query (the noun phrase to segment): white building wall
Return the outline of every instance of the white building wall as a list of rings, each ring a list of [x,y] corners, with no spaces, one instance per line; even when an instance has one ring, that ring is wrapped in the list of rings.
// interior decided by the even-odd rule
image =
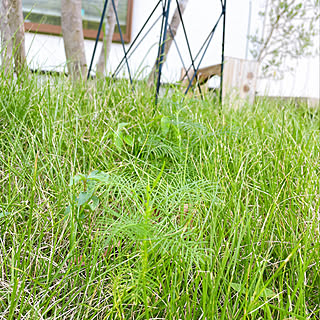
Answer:
[[[188,6],[183,16],[189,41],[193,56],[197,53],[210,31],[214,26],[221,12],[221,5],[220,0],[189,0]],[[26,45],[28,53],[28,59],[29,63],[32,68],[41,68],[47,70],[56,70],[60,71],[65,70],[65,57],[62,37],[27,33],[26,36]],[[245,49],[248,5],[248,1],[229,0],[227,10],[227,31],[226,38],[225,55],[243,58]],[[160,21],[145,39],[132,56],[130,60],[130,66],[134,73],[142,70],[146,75],[154,63],[156,58],[159,39],[160,27]],[[132,23],[132,40],[134,39],[157,2],[157,0],[134,0],[133,16]],[[207,52],[201,64],[203,66],[211,65],[220,62],[221,58],[222,20],[221,20],[212,40]],[[179,78],[182,65],[175,47],[173,43],[166,63],[163,69],[163,73],[164,81],[174,81]],[[114,69],[123,56],[123,52],[121,44],[113,44],[109,63],[107,67],[109,72]],[[182,28],[180,24],[176,39],[186,65],[189,65],[191,61],[189,55]],[[87,60],[89,64],[93,49],[94,41],[90,40],[85,40],[86,52]],[[160,6],[151,22],[147,25],[150,26],[161,13]],[[175,1],[171,0],[171,12],[172,15],[175,8]],[[101,43],[99,43],[96,58],[97,59],[101,49]],[[126,49],[130,46],[126,44]]]
[[[293,73],[287,73],[282,80],[259,80],[257,84],[257,90],[260,95],[265,93],[275,96],[299,96],[319,98],[319,57],[303,58],[296,61],[287,61],[297,67]],[[221,11],[221,5],[220,0],[190,0],[183,16],[193,56],[197,53],[203,42],[216,22]],[[26,38],[27,57],[30,67],[36,69],[66,71],[64,47],[62,37],[27,33]],[[227,0],[225,56],[240,58],[244,59],[247,54],[246,50],[250,0]],[[135,77],[140,78],[147,75],[156,58],[160,29],[160,21],[137,49],[128,62]],[[156,4],[158,0],[134,0],[132,27],[132,40],[133,40]],[[163,82],[174,82],[179,79],[182,66],[176,49],[173,43],[167,61],[163,67]],[[201,65],[202,67],[219,63],[221,58],[222,22],[221,20]],[[250,31],[252,35],[257,28],[261,29],[262,21],[257,12],[264,8],[265,0],[253,0],[251,4],[251,26]],[[107,65],[107,72],[113,72],[123,56],[122,44],[113,44],[110,59]],[[180,24],[176,39],[186,65],[189,66],[191,62],[181,26]],[[87,61],[89,65],[94,45],[94,40],[85,40]],[[94,63],[95,67],[101,49],[101,43],[99,43]],[[159,8],[146,30],[162,12]],[[175,8],[175,1],[172,0],[171,15]],[[126,69],[122,68],[120,75],[127,75]]]
[[[272,79],[264,79],[260,78],[257,83],[257,93],[260,95],[276,96],[291,97],[304,97],[320,99],[320,64],[319,53],[318,55],[309,57],[303,57],[296,59],[288,58],[285,63],[285,66],[293,69],[284,73],[282,78],[278,80]],[[252,0],[253,6],[252,18],[254,22],[252,23],[251,34],[255,32],[254,26],[257,26],[262,31],[263,17],[258,15],[258,11],[264,11],[265,9],[266,0]],[[319,49],[320,41],[320,35],[314,39],[314,43],[313,45],[315,49]]]

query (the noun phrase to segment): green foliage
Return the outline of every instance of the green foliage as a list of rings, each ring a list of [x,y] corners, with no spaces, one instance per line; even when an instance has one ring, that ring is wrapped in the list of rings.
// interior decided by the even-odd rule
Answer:
[[[246,294],[246,289],[241,284],[237,283],[231,283],[231,287],[237,292],[244,295]],[[276,295],[275,294],[271,289],[266,288],[261,291],[261,297],[266,298],[272,298]]]
[[[227,106],[219,107],[209,94],[203,101],[187,97],[182,103],[180,92],[169,92],[155,111],[152,94],[141,84],[134,95],[125,81],[81,87],[74,90],[68,82],[58,78],[43,78],[33,75],[28,81],[0,79],[0,318],[7,319],[149,319],[153,318],[174,319],[316,319],[320,306],[319,190],[319,110],[284,102],[259,101],[253,106],[244,106],[241,110]]]
[[[133,146],[134,142],[133,141],[133,137],[129,135],[124,133],[125,131],[125,127],[130,123],[119,123],[117,129],[114,134],[114,143],[118,150],[121,151],[125,143],[126,144],[130,146]]]
[[[78,197],[75,197],[73,202],[66,208],[65,213],[66,215],[70,213],[72,207],[76,207],[81,210],[80,217],[83,218],[85,209],[93,211],[98,207],[99,203],[99,198],[95,194],[99,185],[108,181],[109,176],[106,173],[95,170],[88,175],[78,174],[71,178],[69,185],[71,187],[76,185],[80,182],[84,183],[83,184],[83,190],[79,193]]]
[[[320,14],[319,5],[319,1],[309,0],[305,1],[297,0],[292,1],[286,0],[267,0],[266,11],[260,12],[260,15],[264,21],[263,33],[261,36],[261,30],[256,30],[256,34],[249,37],[252,45],[251,53],[254,58],[261,63],[262,72],[262,76],[279,78],[288,67],[285,63],[286,57],[296,58],[311,55],[315,53],[314,40],[319,34],[319,20]]]

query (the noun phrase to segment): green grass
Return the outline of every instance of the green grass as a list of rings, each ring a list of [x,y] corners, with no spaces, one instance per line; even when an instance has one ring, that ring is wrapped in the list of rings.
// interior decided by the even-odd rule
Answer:
[[[141,85],[134,95],[126,83],[109,83],[73,88],[67,81],[58,78],[40,79],[35,74],[27,79],[0,79],[0,319],[319,319],[320,309],[319,163],[320,155],[320,110],[294,106],[289,103],[270,103],[263,101],[238,109],[225,106],[220,109],[214,98],[208,96],[204,101],[188,98],[182,102],[179,92],[162,97],[158,108],[154,108],[152,95]]]

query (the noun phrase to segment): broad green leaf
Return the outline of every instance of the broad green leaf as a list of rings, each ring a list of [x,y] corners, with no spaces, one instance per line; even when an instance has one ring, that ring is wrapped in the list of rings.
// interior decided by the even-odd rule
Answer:
[[[244,294],[245,294],[246,291],[245,290],[241,285],[242,284],[235,283],[231,283],[231,287],[236,291],[239,293]]]
[[[261,296],[266,298],[270,298],[275,296],[277,294],[272,290],[267,288],[262,292]]]
[[[88,176],[88,178],[92,178],[96,176],[96,175],[100,173],[100,171],[99,170],[95,170],[91,172]]]
[[[119,123],[118,126],[117,130],[114,134],[114,141],[115,145],[119,151],[123,148],[123,141],[130,145],[133,145],[133,140],[132,138],[128,136],[130,138],[123,137],[123,130],[122,130],[125,126],[129,124],[130,123]]]
[[[122,137],[123,136],[122,132],[118,131],[114,134],[114,141],[115,145],[119,151],[120,150],[121,150],[123,146],[123,142]]]
[[[244,294],[246,293],[246,291],[244,287],[240,284],[236,283],[231,283],[231,287],[236,291],[239,293]],[[265,288],[261,294],[262,297],[266,298],[270,298],[275,296],[275,292],[273,290],[266,288],[266,290]]]
[[[119,131],[127,125],[130,123],[119,123],[118,126],[117,131]]]
[[[89,199],[91,199],[93,192],[92,190],[92,192],[88,191],[84,191],[80,192],[78,200],[78,206],[80,206],[88,202]]]
[[[125,136],[123,137],[125,138],[123,138],[126,143],[131,146],[133,146],[134,142],[133,143],[133,138],[131,136],[127,135]]]
[[[89,203],[90,209],[93,211],[98,207],[99,203],[99,198],[96,196],[92,196],[91,201],[92,199],[92,203]]]
[[[96,186],[97,182],[99,182],[98,180],[94,179],[88,179],[87,182],[87,190],[85,191],[90,191],[88,192],[94,191]]]
[[[81,173],[78,174],[73,177],[71,177],[70,181],[69,186],[76,185],[78,183],[80,182],[78,181],[85,181],[87,178],[87,176],[83,174],[79,174]]]
[[[89,179],[101,182],[106,182],[108,180],[109,176],[107,173],[97,170],[95,170],[89,174],[88,179]]]

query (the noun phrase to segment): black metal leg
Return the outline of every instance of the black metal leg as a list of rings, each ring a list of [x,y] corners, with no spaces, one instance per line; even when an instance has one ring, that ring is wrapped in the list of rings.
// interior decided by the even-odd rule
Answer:
[[[222,104],[223,86],[223,79],[224,61],[224,54],[225,36],[225,31],[226,13],[226,0],[224,0],[223,9],[222,7],[223,17],[223,29],[222,42],[222,46],[221,63],[221,67],[220,84],[220,98],[219,96],[220,101],[219,101],[221,106]]]
[[[163,31],[163,35],[159,35],[162,36],[162,41],[157,61],[158,61],[157,66],[158,73],[156,89],[155,104],[157,105],[159,93],[161,78],[162,67],[164,58],[164,52],[166,41],[167,32],[168,28],[168,21],[170,6],[171,0],[167,0],[165,15],[165,21]]]
[[[118,29],[120,35],[122,47],[123,48],[124,56],[126,64],[128,71],[129,78],[131,86],[133,85],[130,69],[127,57],[127,53],[125,47],[122,33],[118,16],[117,12],[117,8],[115,7],[114,0],[111,0],[112,2],[113,7],[117,23]],[[133,90],[133,87],[132,88]]]
[[[186,42],[188,49],[189,55],[191,60],[191,64],[193,68],[196,79],[197,80],[197,71],[194,62],[188,37],[187,35],[185,26],[180,8],[178,0],[176,0],[176,3],[183,30]],[[197,81],[197,85],[202,99],[203,99],[203,97],[200,85],[198,81]],[[190,79],[188,75],[188,72],[191,67],[191,65],[187,72],[185,66],[184,68],[186,71],[186,73],[184,77],[187,76],[189,81],[190,81]]]
[[[104,17],[105,17],[105,13],[107,6],[108,0],[105,0],[105,1],[102,14],[101,17],[99,26],[97,35],[93,52],[89,68],[88,70],[87,79],[89,79],[95,54],[96,50],[100,35],[103,23]]]

